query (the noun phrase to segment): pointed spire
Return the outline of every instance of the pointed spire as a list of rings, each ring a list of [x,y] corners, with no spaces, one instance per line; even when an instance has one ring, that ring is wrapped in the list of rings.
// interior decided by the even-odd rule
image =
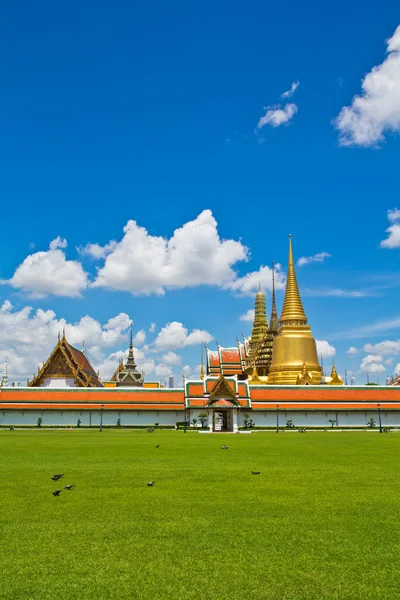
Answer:
[[[204,380],[204,369],[203,352],[203,348],[201,345],[201,355],[200,372],[200,379],[203,380]]]
[[[85,354],[85,343],[83,339],[82,344],[82,353]]]
[[[133,335],[132,331],[133,327],[133,323],[131,321],[130,332],[130,340],[128,356],[125,366],[126,369],[131,368],[135,369],[136,371],[136,364],[134,359],[133,346]]]
[[[65,340],[66,338],[66,329],[64,324],[63,331],[63,338],[61,339]]]
[[[265,334],[268,330],[268,322],[266,314],[266,306],[265,295],[261,290],[261,286],[259,283],[258,291],[256,295],[255,301],[255,305],[253,325],[251,337],[250,342],[254,348],[254,345],[258,345]]]
[[[60,331],[58,331],[58,342],[60,342]]]
[[[289,238],[289,251],[288,270],[285,295],[284,303],[280,320],[282,325],[285,322],[290,322],[294,321],[298,324],[305,325],[307,324],[307,320],[301,300],[296,277],[294,265],[292,246],[292,237],[290,233]]]
[[[7,363],[6,361],[4,368],[3,374],[0,387],[7,387],[8,385],[8,368]]]
[[[275,270],[274,261],[272,261],[272,305],[271,309],[270,328],[271,331],[278,331],[279,327],[279,320],[276,307],[275,286]]]

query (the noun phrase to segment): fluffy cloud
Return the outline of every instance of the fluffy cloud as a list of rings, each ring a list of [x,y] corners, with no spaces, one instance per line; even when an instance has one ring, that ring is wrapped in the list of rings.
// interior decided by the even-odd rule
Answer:
[[[368,343],[364,345],[364,351],[370,354],[376,354],[381,356],[396,355],[400,353],[400,341],[393,341],[387,340],[373,345]]]
[[[375,145],[384,140],[384,132],[400,132],[400,26],[398,26],[394,34],[387,42],[387,57],[380,65],[373,67],[363,80],[362,85],[362,93],[353,98],[351,106],[343,107],[335,122],[336,126],[339,131],[339,139],[341,144],[347,146],[354,145],[366,147]]]
[[[300,83],[299,81],[296,81],[292,83],[290,89],[281,94],[281,97],[285,99],[290,97],[293,96],[293,95],[297,89]]]
[[[80,263],[76,261],[67,260],[65,252],[67,241],[58,237],[50,243],[49,250],[37,252],[26,257],[16,270],[12,278],[1,283],[7,283],[13,287],[27,293],[34,298],[42,298],[49,294],[57,296],[79,297],[88,284],[88,278]]]
[[[287,103],[282,107],[279,105],[269,106],[265,107],[266,113],[263,117],[260,118],[257,125],[257,129],[262,129],[264,126],[269,125],[275,128],[290,122],[298,111],[297,105],[293,103]]]
[[[331,345],[328,341],[324,340],[316,340],[317,349],[318,357],[322,356],[322,358],[330,358],[336,355],[336,351],[335,347]]]
[[[330,257],[331,255],[327,252],[323,251],[314,255],[306,257],[302,257],[298,259],[297,264],[299,266],[303,266],[310,263],[314,262],[318,262],[320,263],[324,262],[325,259]]]
[[[171,351],[166,352],[162,357],[163,362],[169,365],[173,365],[176,366],[181,364],[181,357],[175,353]]]
[[[118,243],[114,241],[112,241],[104,246],[100,246],[99,244],[95,243],[91,244],[87,244],[84,248],[79,248],[78,250],[81,254],[89,256],[97,260],[104,258],[113,251],[117,244]]]
[[[174,322],[169,323],[161,329],[156,338],[155,343],[156,350],[170,350],[198,344],[206,343],[210,342],[213,338],[211,334],[203,330],[195,329],[189,333],[188,329],[184,327],[182,323],[174,321]]]
[[[0,308],[0,363],[9,362],[10,381],[25,381],[27,377],[31,378],[38,365],[47,359],[56,342],[58,333],[65,327],[68,341],[77,347],[81,347],[83,341],[90,357],[96,369],[104,362],[107,350],[119,345],[128,346],[128,329],[131,321],[126,313],[121,313],[102,324],[88,315],[84,316],[77,323],[68,323],[63,319],[57,319],[55,311],[38,309],[34,311],[29,305],[17,311],[7,299]],[[118,360],[113,363],[112,373],[114,371]]]
[[[376,355],[368,355],[363,358],[360,367],[360,371],[364,373],[378,374],[386,372],[386,367],[382,363],[383,360],[382,356]]]
[[[160,376],[161,377],[166,377],[172,375],[172,371],[170,367],[162,363],[156,366],[156,375]]]
[[[356,347],[352,346],[347,350],[347,354],[352,355],[358,354],[359,352],[359,351]]]
[[[230,240],[221,240],[217,228],[217,224],[210,210],[204,210],[196,219],[185,224],[174,232],[170,239],[154,236],[134,221],[130,220],[124,228],[124,236],[120,242],[116,243],[106,257],[104,265],[99,269],[93,286],[131,292],[135,294],[164,294],[166,289],[189,287],[200,285],[211,285],[227,287],[238,278],[232,267],[238,262],[248,260],[248,250],[240,241]]]
[[[142,329],[135,334],[135,335],[133,339],[133,343],[136,345],[142,345],[144,342],[146,338],[146,332]]]
[[[151,323],[150,327],[149,328],[149,333],[153,333],[155,332],[156,324],[157,323]]]
[[[229,288],[233,291],[245,295],[253,295],[258,290],[259,284],[263,290],[272,290],[272,269],[267,266],[261,266],[258,271],[251,272],[242,277],[239,277],[234,281],[230,283]],[[286,282],[286,275],[282,272],[280,264],[275,264],[275,289],[284,289]]]
[[[382,240],[380,247],[392,249],[400,247],[400,210],[396,208],[387,211],[387,215],[388,219],[391,224],[385,231],[389,234],[386,240]]]
[[[240,320],[242,321],[249,322],[253,322],[255,313],[255,310],[253,309],[249,309],[247,312],[240,316]]]

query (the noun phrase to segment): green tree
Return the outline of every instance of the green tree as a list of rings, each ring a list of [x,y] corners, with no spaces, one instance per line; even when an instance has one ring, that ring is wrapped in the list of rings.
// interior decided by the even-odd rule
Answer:
[[[203,412],[198,414],[201,425],[202,430],[205,426],[206,421],[208,420],[208,416],[207,413]]]
[[[288,420],[286,423],[286,428],[294,428],[295,426],[292,420]]]
[[[155,426],[156,429],[159,425],[159,423],[157,422],[154,424]]]
[[[192,418],[192,422],[193,426],[196,426],[197,420],[195,417],[193,420]]]
[[[366,424],[368,427],[373,428],[375,427],[376,423],[375,419],[373,418],[371,418]]]
[[[37,426],[40,427],[41,427],[42,423],[42,419],[40,416],[37,420]]]
[[[331,427],[333,428],[336,422],[337,421],[333,419],[329,419],[330,424],[331,422]]]
[[[79,428],[81,424],[81,420],[79,418],[77,421],[77,427]]]
[[[117,427],[121,427],[121,420],[119,417],[117,420]]]

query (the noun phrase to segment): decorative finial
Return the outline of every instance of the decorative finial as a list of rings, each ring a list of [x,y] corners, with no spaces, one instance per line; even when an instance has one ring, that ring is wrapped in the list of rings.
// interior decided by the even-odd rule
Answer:
[[[58,342],[60,342],[60,331],[58,331]]]
[[[200,372],[200,379],[203,380],[204,380],[204,369],[203,352],[203,348],[201,345],[201,355]]]
[[[261,292],[261,284],[259,281],[258,286],[258,292]]]
[[[85,353],[85,342],[83,339],[82,344],[82,353]]]
[[[66,337],[66,329],[64,324],[63,331],[63,338],[65,341]]]
[[[294,263],[292,245],[292,238],[290,234],[289,239],[289,250],[288,269],[286,287],[284,303],[281,316],[281,323],[285,321],[290,322],[288,323],[294,322],[305,325],[307,324],[307,319],[301,300],[296,277]]]

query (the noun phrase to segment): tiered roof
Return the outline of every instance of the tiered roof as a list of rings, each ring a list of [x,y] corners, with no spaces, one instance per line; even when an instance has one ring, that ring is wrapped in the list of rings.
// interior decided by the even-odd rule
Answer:
[[[94,369],[84,351],[78,349],[69,343],[66,339],[64,330],[61,340],[60,335],[56,345],[49,357],[42,367],[38,369],[38,372],[28,384],[31,387],[41,387],[45,378],[74,378],[77,387],[103,387],[98,374]]]

